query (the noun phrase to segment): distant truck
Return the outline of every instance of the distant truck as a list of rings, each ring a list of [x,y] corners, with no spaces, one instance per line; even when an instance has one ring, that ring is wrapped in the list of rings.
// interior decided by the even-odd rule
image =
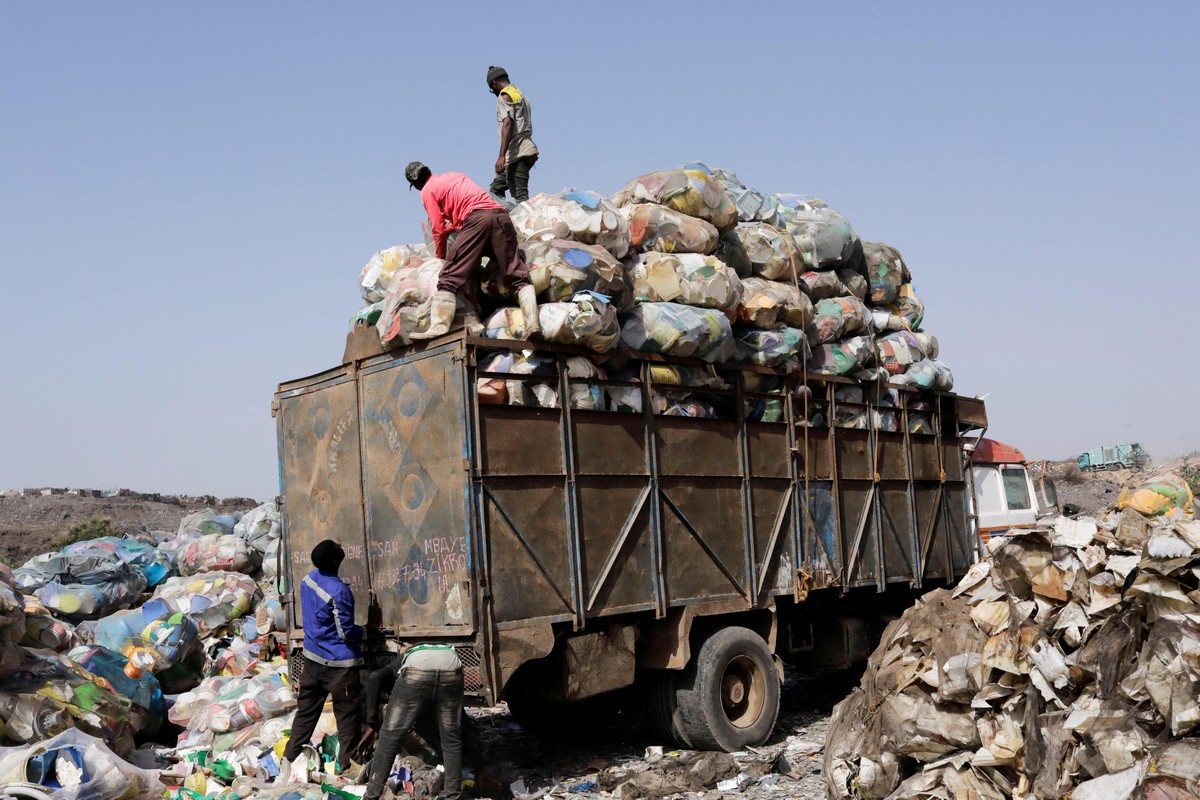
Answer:
[[[1084,472],[1092,472],[1122,469],[1129,469],[1139,473],[1149,461],[1149,456],[1139,443],[1130,443],[1105,446],[1092,449],[1080,455],[1077,459],[1078,468]]]
[[[1010,530],[1035,527],[1039,518],[1060,512],[1056,489],[1043,461],[1028,461],[1020,449],[993,439],[981,438],[975,445],[971,457],[976,533],[981,553],[985,554],[996,546]]]
[[[736,750],[766,741],[778,715],[783,661],[838,667],[866,659],[883,627],[925,590],[956,583],[977,557],[969,525],[969,447],[988,425],[982,400],[904,387],[893,391],[840,378],[742,365],[720,365],[729,388],[694,390],[723,404],[721,419],[657,414],[643,390],[678,391],[662,373],[707,366],[698,361],[622,351],[639,377],[633,382],[573,378],[568,361],[578,348],[470,338],[460,331],[414,347],[362,358],[280,386],[275,398],[283,516],[283,578],[293,670],[303,669],[301,623],[296,594],[316,542],[333,535],[346,546],[342,575],[355,592],[360,623],[366,617],[368,590],[375,592],[394,639],[433,640],[453,645],[463,662],[467,694],[477,703],[504,701],[521,724],[552,731],[586,724],[585,708],[613,706],[613,691],[634,692],[664,738],[693,748]],[[580,408],[574,401],[547,406],[499,404],[481,389],[496,381],[527,381],[560,399],[618,387],[639,392],[632,413]],[[536,348],[549,368],[532,375],[487,373],[488,353],[508,349],[522,359]],[[771,395],[753,389],[769,375],[788,391]],[[771,416],[748,411],[764,403],[775,403]]]

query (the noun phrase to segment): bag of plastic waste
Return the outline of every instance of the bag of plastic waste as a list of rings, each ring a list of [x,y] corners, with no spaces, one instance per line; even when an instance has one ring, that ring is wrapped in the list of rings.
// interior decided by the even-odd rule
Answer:
[[[642,203],[657,203],[713,224],[721,234],[734,228],[737,222],[737,210],[725,189],[716,179],[702,171],[677,169],[652,172],[635,178],[613,197],[613,203],[619,207]]]
[[[23,639],[26,634],[25,605],[21,591],[18,586],[12,572],[7,565],[0,564],[0,649],[4,644],[17,642]]]
[[[209,572],[188,576],[178,576],[169,579],[155,590],[151,600],[163,600],[171,610],[192,615],[199,626],[201,636],[205,638],[226,624],[251,612],[261,596],[256,582],[247,575],[236,572]]]
[[[570,189],[556,194],[539,194],[520,204],[510,214],[521,241],[565,239],[602,246],[617,258],[623,258],[629,250],[630,234],[628,224],[614,202],[594,192]]]
[[[932,334],[922,331],[915,331],[913,334],[921,350],[927,358],[934,359],[938,359],[940,355],[940,346],[936,337]]]
[[[177,558],[177,568],[181,576],[189,576],[204,572],[223,571],[231,571],[252,575],[261,568],[262,554],[251,546],[242,538],[234,533],[227,535],[205,535],[197,538],[185,545],[180,551]]]
[[[639,302],[675,302],[698,307],[714,308],[727,312],[734,312],[742,302],[743,292],[741,283],[734,271],[714,257],[689,253],[666,253],[650,252],[639,256],[630,269],[635,299]]]
[[[953,387],[953,377],[949,368],[943,362],[933,359],[924,359],[909,366],[903,374],[893,376],[888,379],[890,383],[901,385],[912,385],[924,389],[935,389],[941,391],[950,391]]]
[[[808,364],[809,370],[814,373],[845,376],[852,373],[873,361],[873,344],[870,336],[854,336],[813,347]]]
[[[871,314],[862,302],[852,297],[840,297],[821,300],[815,306],[812,326],[809,330],[813,343],[828,343],[845,337],[870,332]]]
[[[871,314],[872,318],[871,329],[878,333],[886,333],[910,330],[908,322],[897,314],[885,309],[871,308]]]
[[[0,728],[7,740],[23,743],[39,742],[73,727],[101,738],[119,753],[128,753],[133,747],[133,735],[128,702],[103,681],[66,656],[48,651],[17,647],[0,648],[0,673],[4,678],[0,685]]]
[[[892,311],[906,321],[910,330],[919,330],[923,321],[925,310],[924,304],[914,292],[911,284],[903,284],[898,291],[898,295],[895,305],[891,307]]]
[[[500,351],[481,361],[479,371],[485,373],[524,375],[545,375],[549,381],[508,380],[491,377],[480,377],[477,382],[480,401],[491,404],[540,405],[530,387],[536,383],[543,383],[548,387],[552,381],[557,386],[555,359],[549,356],[536,354],[531,351]]]
[[[658,204],[648,203],[637,203],[619,209],[629,224],[631,248],[637,252],[652,251],[671,253],[712,253],[717,247],[720,235],[711,223]]]
[[[197,620],[175,608],[163,598],[155,598],[137,608],[119,612],[94,622],[86,623],[90,641],[128,658],[135,651],[142,650],[151,651],[153,658],[149,671],[160,673],[181,663],[200,651],[200,629]]]
[[[737,361],[763,366],[782,366],[794,363],[797,356],[806,353],[807,341],[803,330],[789,327],[782,327],[768,330],[752,329],[738,329],[733,332],[737,342]]]
[[[844,286],[847,294],[865,302],[870,290],[869,282],[857,268],[841,267],[835,271]]]
[[[135,731],[145,731],[157,728],[162,717],[166,715],[166,703],[160,685],[150,669],[140,669],[128,658],[99,645],[80,645],[69,651],[67,656],[89,672],[108,681],[120,697],[127,698],[142,713],[133,718]]]
[[[743,300],[737,314],[740,321],[757,328],[771,328],[781,324],[804,330],[811,324],[814,312],[813,304],[806,295],[789,282],[771,281],[757,277],[742,279]]]
[[[911,274],[897,249],[885,244],[864,241],[863,247],[870,287],[869,302],[874,305],[886,306],[895,302],[899,295],[900,286],[911,281]]]
[[[709,174],[719,182],[729,195],[735,206],[739,221],[746,222],[758,221],[774,225],[778,223],[778,202],[774,196],[746,186],[732,171],[720,168],[711,169],[701,163],[684,164],[683,169],[695,169]]]
[[[37,744],[0,749],[0,796],[34,800],[160,800],[166,788],[160,780],[158,771],[141,769],[119,757],[102,740],[77,730],[69,729]]]
[[[147,587],[146,577],[139,570],[123,561],[113,553],[100,550],[82,550],[71,553],[61,552],[36,557],[14,573],[23,591],[32,591],[41,603],[56,615],[74,622],[101,617],[121,608],[128,608]]]
[[[256,507],[250,511],[245,513],[235,526],[233,533],[243,539],[252,547],[262,553],[266,552],[272,541],[278,540],[282,534],[280,515],[275,501],[271,500]]]
[[[742,279],[754,276],[754,265],[751,260],[747,249],[736,229],[722,235],[719,240],[714,255],[733,270]]]
[[[24,600],[24,608],[25,628],[24,635],[19,642],[22,646],[47,649],[63,653],[80,642],[75,628],[71,623],[55,618],[47,608],[33,595],[25,595]],[[3,581],[0,577],[0,608],[5,605]],[[0,642],[4,641],[5,633],[0,622]]]
[[[137,539],[124,537],[100,537],[100,538],[73,543],[62,550],[65,555],[93,551],[111,554],[140,571],[146,579],[149,587],[155,586],[174,572],[174,565],[169,555],[148,543]]]
[[[1122,491],[1115,505],[1116,510],[1131,509],[1145,516],[1176,516],[1186,519],[1193,518],[1193,495],[1187,482],[1174,473],[1167,473],[1152,478],[1136,488],[1125,487]]]
[[[609,297],[617,309],[632,305],[625,266],[603,247],[561,239],[549,240],[531,240],[520,244],[528,262],[530,280],[540,296],[551,302],[567,300],[577,292],[589,290]]]
[[[825,202],[816,198],[800,195],[781,194],[775,196],[780,204],[780,216],[787,232],[796,237],[801,252],[811,254],[808,266],[813,269],[830,268],[860,260],[862,255],[862,243],[849,221],[841,214],[829,208]]]
[[[697,308],[676,303],[644,303],[620,315],[621,327],[621,345],[628,349],[685,357],[694,357],[712,363],[730,360],[736,352],[729,319],[718,310]]]
[[[616,309],[606,296],[584,290],[572,296],[569,301],[543,304],[539,306],[539,320],[543,336],[547,341],[587,347],[597,352],[603,352],[613,349],[617,344],[620,332]]]
[[[391,247],[375,254],[363,268],[360,280],[363,298],[369,303],[375,303],[383,300],[397,273],[403,271],[416,273],[422,265],[432,261],[440,262],[429,247],[424,243]]]
[[[295,707],[295,697],[279,672],[267,672],[252,676],[208,677],[196,688],[180,695],[168,713],[169,721],[192,730],[209,730],[220,733],[237,730],[263,720],[283,715]]]
[[[837,270],[826,270],[824,271],[809,271],[802,274],[800,285],[806,288],[814,303],[825,299],[853,295],[840,278]]]
[[[748,255],[755,275],[771,280],[791,281],[802,271],[803,263],[801,253],[793,237],[777,228],[761,222],[739,223],[736,231]]]
[[[667,401],[664,409],[660,413],[664,416],[672,416],[696,418],[717,418],[718,415],[714,407],[710,402],[694,396],[676,397],[668,394]]]
[[[909,366],[928,357],[916,335],[908,331],[900,331],[880,337],[876,340],[878,365],[891,375],[899,375],[905,373]]]
[[[239,511],[232,514],[219,514],[212,509],[204,509],[186,516],[181,520],[178,532],[179,537],[187,539],[193,538],[203,535],[223,535],[232,534],[236,525],[240,520],[242,515]]]

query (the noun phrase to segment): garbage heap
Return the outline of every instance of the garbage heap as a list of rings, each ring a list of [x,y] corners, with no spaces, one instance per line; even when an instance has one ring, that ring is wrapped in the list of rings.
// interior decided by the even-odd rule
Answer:
[[[545,340],[585,347],[596,355],[572,360],[571,377],[616,380],[624,376],[605,373],[608,356],[620,349],[698,358],[710,363],[744,363],[890,383],[949,390],[954,378],[939,359],[938,339],[923,330],[924,306],[913,290],[911,271],[895,247],[861,240],[848,220],[818,199],[799,195],[769,194],[745,186],[732,172],[695,163],[639,176],[611,197],[580,189],[537,195],[510,212],[539,297],[539,322]],[[441,265],[427,243],[394,247],[372,256],[359,277],[365,305],[351,322],[375,324],[384,348],[403,346],[429,325],[429,306]],[[526,323],[503,287],[485,267],[484,306],[502,304],[481,321],[485,335],[496,339],[526,339]],[[494,402],[551,405],[559,400],[554,392],[517,391]],[[572,401],[607,410],[625,410],[620,397],[603,397],[597,392],[582,392]],[[540,366],[504,354],[488,370],[534,373]],[[459,321],[474,324],[470,308]],[[705,408],[678,408],[707,416]]]
[[[1128,493],[1101,519],[1060,517],[1035,529],[1015,532],[986,559],[974,565],[956,588],[932,591],[887,628],[859,687],[833,711],[826,747],[826,779],[831,798],[936,798],[1118,800],[1126,798],[1190,798],[1200,796],[1200,738],[1191,738],[1200,723],[1200,524],[1192,519],[1192,495],[1180,478],[1168,474]]]
[[[277,507],[269,502],[245,514],[220,515],[209,509],[185,517],[175,532],[150,532],[78,542],[32,559],[14,572],[0,565],[0,743],[0,775],[0,794],[22,790],[20,797],[89,798],[104,800],[162,796],[165,788],[185,786],[200,795],[209,776],[225,776],[224,787],[237,778],[264,779],[279,772],[277,746],[289,726],[287,716],[296,704],[287,683],[285,654],[274,634],[287,627],[274,583],[281,532]],[[155,748],[152,743],[170,734],[160,730],[166,718],[184,728],[175,748]]]

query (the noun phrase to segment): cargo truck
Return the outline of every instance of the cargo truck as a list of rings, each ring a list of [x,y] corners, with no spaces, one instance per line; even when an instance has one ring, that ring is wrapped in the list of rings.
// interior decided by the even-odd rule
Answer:
[[[882,627],[923,591],[956,582],[974,560],[967,445],[987,428],[982,400],[899,387],[897,393],[835,377],[741,365],[719,366],[729,389],[699,389],[725,412],[718,419],[654,414],[646,389],[680,390],[655,383],[663,367],[708,367],[697,361],[621,351],[636,376],[621,385],[640,390],[641,409],[633,413],[492,403],[477,387],[512,380],[538,381],[566,399],[579,384],[612,389],[614,381],[578,381],[565,367],[578,348],[473,338],[459,332],[410,348],[358,358],[326,371],[280,385],[272,406],[277,425],[283,524],[284,598],[289,608],[293,668],[303,664],[298,590],[313,546],[326,536],[341,540],[348,554],[341,575],[355,590],[360,618],[366,618],[368,590],[376,593],[389,634],[398,641],[435,640],[451,643],[463,659],[467,692],[477,704],[506,703],[525,726],[551,726],[578,701],[606,705],[613,692],[634,693],[663,735],[691,748],[734,750],[766,740],[778,714],[783,663],[844,665],[867,658]],[[552,375],[486,374],[481,368],[486,353],[533,349],[550,358]],[[781,395],[751,392],[753,373],[777,375],[787,389]],[[761,420],[749,410],[761,402],[774,405]]]
[[[1130,469],[1135,472],[1140,472],[1149,463],[1149,456],[1139,443],[1120,444],[1104,446],[1092,449],[1078,456],[1077,463],[1080,470],[1084,472],[1091,472],[1124,469]]]

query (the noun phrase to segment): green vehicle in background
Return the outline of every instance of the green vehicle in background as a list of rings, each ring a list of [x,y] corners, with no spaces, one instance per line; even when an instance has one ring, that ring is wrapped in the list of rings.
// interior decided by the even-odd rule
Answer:
[[[1130,469],[1138,473],[1149,463],[1149,456],[1139,443],[1135,443],[1104,446],[1092,449],[1080,455],[1077,459],[1078,468],[1084,472],[1092,472],[1121,469]]]

